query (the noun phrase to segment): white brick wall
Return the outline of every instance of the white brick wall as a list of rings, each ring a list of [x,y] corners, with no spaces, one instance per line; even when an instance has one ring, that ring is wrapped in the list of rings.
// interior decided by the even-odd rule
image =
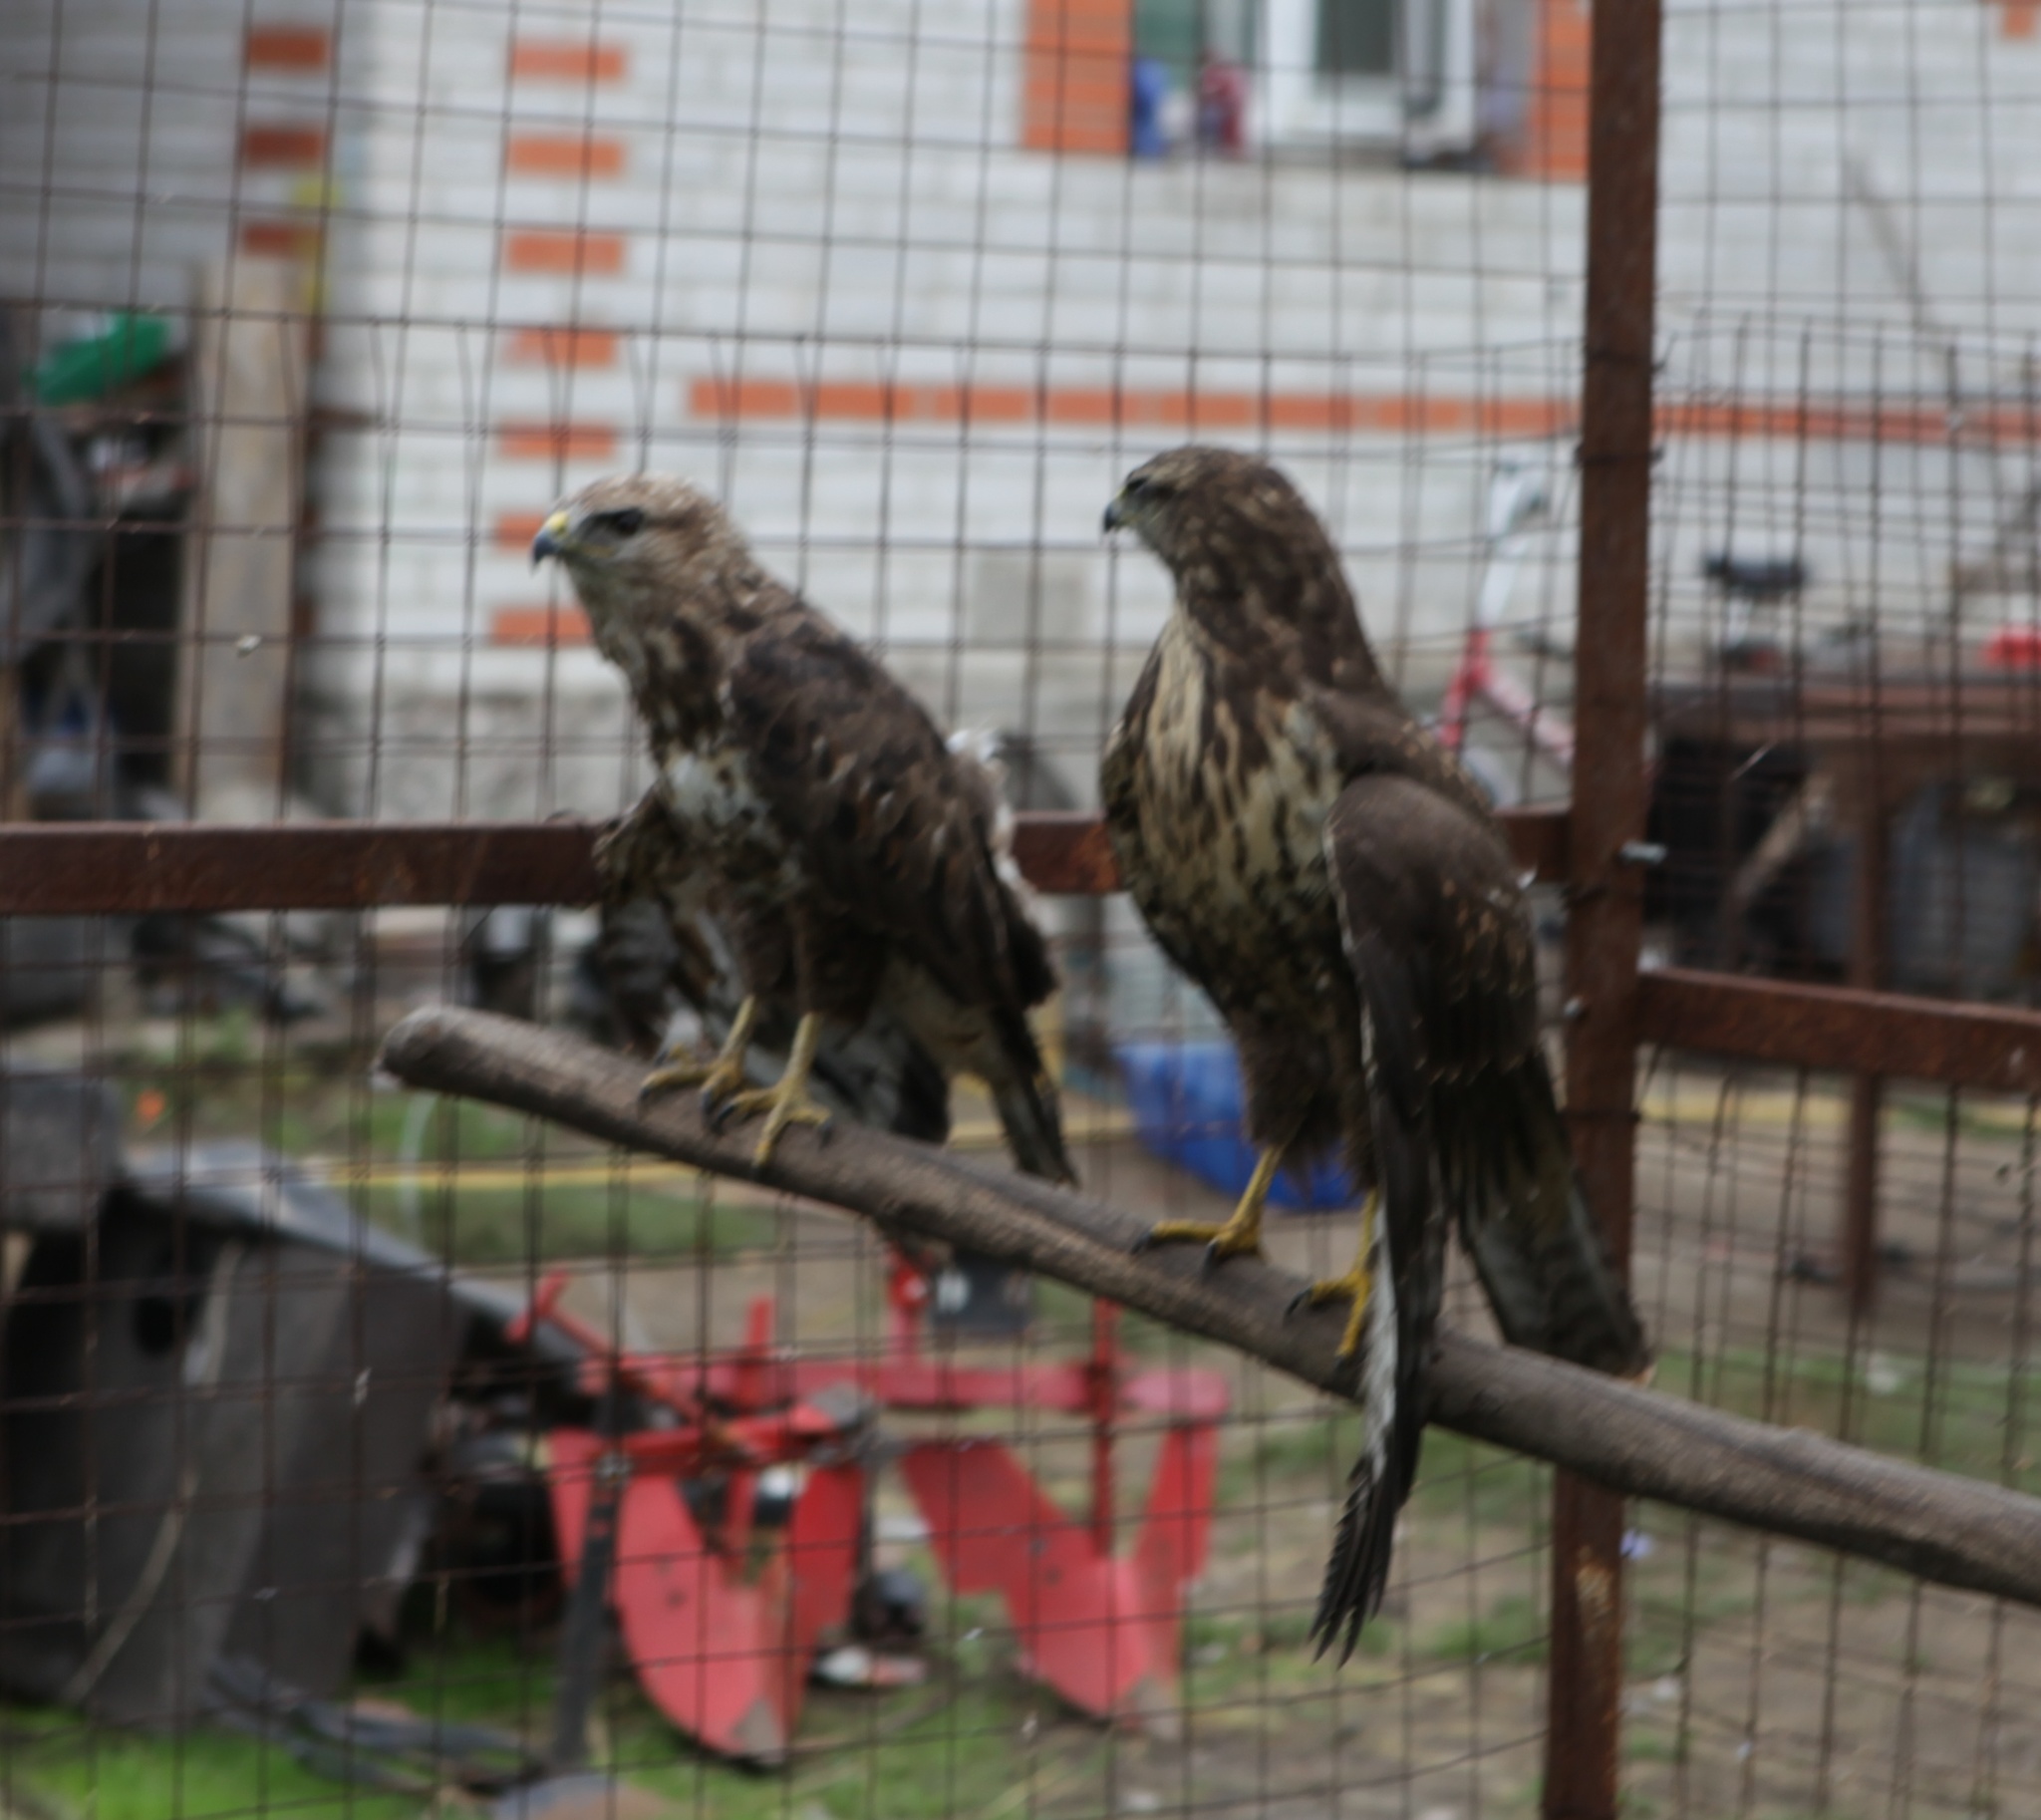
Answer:
[[[0,252],[11,293],[107,305],[181,303],[196,265],[226,256],[235,218],[321,198],[303,174],[235,170],[244,121],[330,124],[335,169],[320,402],[342,421],[322,442],[315,479],[323,538],[308,560],[325,645],[308,669],[322,728],[336,744],[319,781],[336,806],[366,806],[370,732],[412,742],[374,779],[381,809],[608,807],[631,777],[614,685],[588,653],[492,647],[494,616],[547,598],[496,525],[615,465],[677,466],[723,491],[774,564],[887,649],[948,714],[1023,722],[1069,744],[1071,780],[1166,600],[1151,562],[1100,549],[1096,516],[1122,469],[1181,430],[1080,424],[716,420],[694,414],[689,383],[706,377],[1286,395],[1566,396],[1581,302],[1582,198],[1577,187],[1371,166],[1055,158],[1019,151],[1021,0],[679,4],[615,17],[589,0],[519,8],[519,35],[623,48],[622,82],[508,81],[509,11],[403,0],[258,1],[257,21],[338,28],[331,75],[243,77],[240,7],[188,0],[17,0],[0,23]],[[1746,308],[2011,337],[2041,329],[2041,40],[2008,40],[1985,0],[1670,0],[1661,266],[1667,331]],[[1434,682],[1472,594],[1493,437],[1387,429],[1363,435],[1282,432],[1270,440],[1335,521],[1376,628],[1409,644],[1409,677]],[[576,277],[504,269],[504,228],[624,234],[622,270]],[[1666,522],[1675,576],[1724,528],[1722,446],[1668,454],[1693,502]],[[505,135],[587,133],[622,145],[619,177],[505,175]],[[567,323],[621,334],[619,364],[561,372],[512,360],[519,331]],[[506,452],[503,425],[608,427],[618,448],[556,462]],[[547,768],[506,731],[580,728],[595,749]],[[1864,566],[1841,521],[1802,530],[1821,576]],[[1869,346],[1824,346],[1819,384],[1865,384]],[[1569,576],[1557,541],[1518,604],[1564,599]],[[1782,454],[1745,447],[1738,495],[1777,499],[1752,479]],[[1049,662],[999,647],[1032,616]],[[1966,485],[2003,487],[2003,464],[1966,456]],[[1886,350],[1886,386],[1932,385]],[[1755,384],[1792,385],[1776,341]],[[1841,580],[1813,607],[1840,617],[1852,604]],[[1910,455],[1899,486],[1934,481]]]

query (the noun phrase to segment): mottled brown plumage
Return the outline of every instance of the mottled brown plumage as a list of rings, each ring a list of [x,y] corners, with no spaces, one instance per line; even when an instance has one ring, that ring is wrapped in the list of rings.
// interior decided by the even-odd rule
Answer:
[[[756,999],[746,1078],[762,1085],[783,1069],[799,1021],[789,942],[775,939],[765,947],[774,969],[769,975],[741,964],[738,938],[745,921],[720,910],[712,875],[690,855],[655,787],[598,839],[597,866],[606,890],[594,963],[614,1034],[642,1054],[657,1053],[684,1011],[717,1046],[726,1042],[747,998]],[[812,1078],[818,1097],[830,1110],[872,1127],[940,1145],[950,1133],[949,1080],[941,1065],[881,1001],[860,1026],[825,1026],[818,1041]]]
[[[559,557],[573,579],[600,650],[625,673],[652,745],[664,828],[679,846],[678,866],[701,874],[754,1001],[791,1006],[801,1020],[779,1088],[741,1092],[741,1057],[758,1005],[742,1016],[715,1068],[655,1072],[654,1082],[707,1073],[705,1091],[722,1105],[768,1113],[762,1155],[788,1119],[818,1116],[801,1102],[820,1024],[854,1031],[879,1011],[908,1030],[949,1074],[968,1068],[987,1080],[1021,1168],[1054,1179],[1070,1178],[1053,1092],[1025,1017],[1055,986],[1047,948],[1002,844],[1003,807],[986,768],[947,746],[925,710],[854,641],[763,570],[723,508],[679,478],[641,474],[598,481],[562,504],[541,529],[533,554]],[[607,850],[611,867],[641,867],[645,894],[669,891],[673,857],[656,844],[663,823],[647,819]]]
[[[1131,474],[1106,519],[1136,530],[1175,575],[1177,604],[1107,746],[1100,790],[1122,876],[1162,948],[1212,997],[1240,1047],[1248,1131],[1266,1165],[1226,1227],[1162,1226],[1159,1239],[1210,1237],[1215,1259],[1259,1247],[1260,1195],[1275,1164],[1341,1145],[1355,1177],[1375,1187],[1354,1269],[1312,1293],[1354,1304],[1343,1344],[1355,1360],[1369,1427],[1327,1570],[1313,1634],[1347,1652],[1382,1594],[1393,1524],[1415,1468],[1423,1418],[1423,1377],[1440,1296],[1446,1211],[1460,1227],[1507,1337],[1583,1364],[1630,1371],[1647,1357],[1635,1317],[1578,1192],[1537,1029],[1533,940],[1507,847],[1472,778],[1396,700],[1372,657],[1332,543],[1300,494],[1276,468],[1252,455],[1195,446],[1162,455]]]

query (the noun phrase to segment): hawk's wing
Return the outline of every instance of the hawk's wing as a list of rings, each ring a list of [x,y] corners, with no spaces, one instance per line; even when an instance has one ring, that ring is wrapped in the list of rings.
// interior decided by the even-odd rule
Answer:
[[[600,837],[595,854],[604,895],[595,961],[619,1021],[642,1048],[655,1046],[665,1035],[681,1001],[694,1010],[714,1043],[724,1042],[749,989],[760,994],[748,1062],[762,1085],[778,1075],[792,1042],[797,1015],[788,992],[746,977],[727,911],[719,911],[705,882],[712,875],[699,854],[690,854],[656,788]],[[864,1124],[933,1143],[944,1142],[950,1127],[948,1081],[939,1063],[889,1010],[877,1006],[857,1029],[823,1029],[812,1074],[818,1096],[832,1108]]]
[[[1327,823],[1328,855],[1349,949],[1364,990],[1377,1005],[1396,1008],[1380,1027],[1378,1052],[1394,1091],[1420,1110],[1428,1123],[1440,1184],[1508,1341],[1586,1365],[1628,1373],[1649,1358],[1634,1311],[1575,1180],[1570,1147],[1538,1033],[1534,946],[1508,851],[1491,819],[1411,777],[1377,774],[1349,783]]]
[[[1380,1600],[1389,1561],[1394,1522],[1414,1478],[1424,1420],[1423,1383],[1442,1281],[1442,1223],[1434,1218],[1425,1066],[1411,1040],[1428,993],[1424,964],[1426,906],[1421,885],[1425,855],[1407,818],[1408,796],[1431,798],[1404,778],[1363,777],[1343,789],[1326,822],[1324,840],[1345,951],[1357,990],[1377,1205],[1373,1229],[1369,1318],[1361,1365],[1366,1436],[1352,1472],[1312,1627],[1321,1648],[1337,1643],[1343,1661]]]
[[[1047,998],[1055,983],[1044,940],[998,871],[993,846],[996,809],[982,768],[952,753],[919,703],[857,645],[804,606],[773,616],[747,640],[728,679],[728,706],[754,784],[797,847],[812,885],[844,915],[902,945],[962,1004],[1025,1007]]]
[[[1055,1091],[1026,1020],[1026,1010],[1051,995],[1056,982],[1046,943],[1024,906],[1020,876],[1000,843],[997,788],[980,762],[949,748],[920,704],[851,640],[804,605],[794,604],[747,637],[725,687],[731,728],[745,752],[747,775],[800,855],[808,887],[832,913],[856,929],[881,937],[962,1007],[983,1014],[984,1032],[971,1039],[976,1054],[952,1061],[984,1075],[1020,1169],[1050,1180],[1076,1179],[1063,1142]]]
[[[1509,1341],[1607,1370],[1639,1369],[1647,1355],[1630,1302],[1579,1190],[1537,1030],[1535,950],[1508,852],[1489,818],[1424,781],[1388,770],[1359,776],[1344,788],[1326,821],[1325,844],[1345,949],[1359,993],[1380,1206],[1377,1276],[1393,1286],[1394,1305],[1371,1330],[1367,1373],[1368,1441],[1353,1474],[1313,1630],[1329,1643],[1344,1629],[1346,1650],[1378,1600],[1392,1524],[1415,1469],[1423,1415],[1423,1378],[1442,1289],[1443,1221],[1430,1217],[1434,1192],[1455,1217]],[[1373,1354],[1375,1327],[1394,1350],[1393,1369]]]

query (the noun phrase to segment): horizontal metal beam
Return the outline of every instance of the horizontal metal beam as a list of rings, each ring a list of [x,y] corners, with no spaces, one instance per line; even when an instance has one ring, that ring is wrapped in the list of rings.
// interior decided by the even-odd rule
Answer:
[[[0,826],[0,915],[71,915],[368,908],[409,905],[588,904],[597,893],[591,851],[601,823],[562,817],[544,822],[330,822],[311,824],[29,823]],[[1017,817],[1016,857],[1028,882],[1044,893],[1096,895],[1120,888],[1103,822],[1089,813],[1023,813]],[[1564,877],[1567,821],[1562,809],[1516,811],[1504,817],[1518,860],[1546,880]]]
[[[73,915],[369,908],[406,905],[576,904],[592,901],[597,887],[591,853],[595,824],[562,819],[554,822],[378,823],[340,821],[305,825],[233,825],[127,823],[19,824],[0,827],[0,915]]]
[[[1117,867],[1103,819],[1089,812],[1028,812],[1016,815],[1014,857],[1022,874],[1036,890],[1049,894],[1106,895],[1121,889]]]
[[[80,915],[591,903],[597,890],[591,851],[600,823],[566,818],[541,822],[380,823],[337,821],[305,825],[93,823],[0,825],[0,915]],[[1641,1040],[1783,1065],[1929,1079],[2018,1092],[2041,1091],[2041,1013],[1664,968],[1643,974],[1638,991]],[[1024,813],[1017,817],[1015,852],[1025,877],[1044,894],[1103,894],[1119,888],[1104,824],[1089,813]],[[1568,822],[1563,810],[1528,810],[1502,817],[1518,862],[1546,881],[1566,875]]]
[[[1816,986],[1670,968],[1643,971],[1638,980],[1639,1041],[1787,1066],[1929,1080],[2018,1093],[2041,1093],[2041,1013],[1859,989]]]

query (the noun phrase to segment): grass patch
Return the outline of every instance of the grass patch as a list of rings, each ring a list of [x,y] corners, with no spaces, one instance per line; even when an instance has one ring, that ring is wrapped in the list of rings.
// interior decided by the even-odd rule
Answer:
[[[197,1729],[172,1738],[83,1726],[70,1715],[8,1709],[5,1720],[18,1733],[8,1749],[10,1785],[37,1798],[44,1809],[102,1820],[224,1820],[228,1816],[289,1814],[307,1820],[415,1820],[425,1806],[419,1798],[352,1787],[313,1775],[277,1745],[220,1731]],[[25,1729],[43,1733],[29,1742],[19,1736]]]
[[[526,1185],[427,1184],[413,1199],[397,1187],[371,1187],[361,1203],[370,1220],[456,1264],[472,1267],[521,1264],[527,1260],[615,1255],[645,1258],[731,1256],[767,1246],[775,1225],[768,1211],[717,1202],[665,1184],[580,1182],[552,1183],[536,1174]]]
[[[1631,1763],[1659,1763],[1675,1765],[1687,1760],[1688,1750],[1686,1738],[1676,1727],[1662,1729],[1654,1727],[1649,1720],[1632,1715],[1626,1722],[1623,1733],[1623,1755]]]
[[[1422,1518],[1468,1517],[1479,1526],[1520,1529],[1535,1541],[1544,1537],[1549,1526],[1551,1468],[1513,1453],[1436,1426],[1426,1430],[1409,1508]],[[1221,1508],[1237,1507],[1252,1501],[1259,1485],[1298,1495],[1314,1490],[1337,1496],[1362,1443],[1363,1423],[1357,1410],[1336,1407],[1275,1417],[1257,1426],[1250,1444],[1229,1446],[1217,1480]]]
[[[1418,1653],[1431,1661],[1447,1664],[1480,1664],[1499,1660],[1515,1666],[1528,1666],[1545,1660],[1549,1628],[1532,1598],[1522,1594],[1507,1594],[1474,1618],[1447,1623],[1419,1643]]]
[[[1295,1496],[1308,1492],[1333,1492],[1341,1485],[1360,1445],[1362,1430],[1358,1412],[1332,1407],[1282,1412],[1255,1423],[1250,1433],[1225,1448],[1216,1483],[1220,1508],[1237,1508],[1253,1503],[1264,1486]]]
[[[952,1622],[962,1626],[931,1685],[878,1696],[811,1688],[788,1771],[770,1774],[734,1765],[695,1750],[621,1672],[606,1685],[595,1709],[596,1760],[627,1782],[664,1796],[682,1812],[716,1814],[720,1820],[783,1820],[787,1814],[820,1813],[834,1820],[915,1820],[1026,1810],[1010,1792],[1033,1786],[1043,1800],[1096,1792],[1111,1747],[1107,1733],[1063,1713],[1052,1697],[1023,1683],[989,1635],[973,1635],[983,1602],[954,1602]],[[209,1820],[287,1814],[313,1820],[421,1820],[439,1811],[424,1798],[352,1787],[314,1775],[275,1745],[208,1728],[170,1737],[109,1730],[49,1708],[6,1708],[0,1719],[12,1732],[0,1796],[12,1787],[68,1820]],[[554,1681],[550,1642],[452,1639],[415,1649],[406,1670],[366,1681],[358,1691],[447,1721],[493,1724],[541,1745],[549,1734]]]
[[[288,1052],[265,1058],[248,1020],[236,1016],[190,1023],[187,1052],[130,1059],[123,1079],[133,1141],[146,1145],[255,1140],[322,1171],[372,1222],[458,1266],[478,1267],[601,1254],[641,1257],[729,1256],[771,1244],[776,1224],[767,1210],[704,1197],[697,1176],[639,1162],[627,1175],[612,1149],[547,1123],[477,1102],[401,1090],[364,1090],[367,1057],[332,1062]]]
[[[1410,1506],[1423,1516],[1442,1517],[1466,1514],[1478,1525],[1520,1529],[1533,1541],[1543,1540],[1549,1526],[1552,1468],[1509,1451],[1435,1426],[1427,1428]]]
[[[1362,1632],[1350,1661],[1341,1668],[1329,1656],[1318,1660],[1311,1641],[1312,1605],[1297,1603],[1275,1606],[1260,1613],[1192,1614],[1186,1619],[1183,1642],[1183,1696],[1187,1708],[1212,1710],[1239,1704],[1265,1691],[1277,1695],[1323,1690],[1341,1678],[1369,1685],[1368,1666],[1397,1659],[1403,1634],[1396,1624],[1377,1615]]]

